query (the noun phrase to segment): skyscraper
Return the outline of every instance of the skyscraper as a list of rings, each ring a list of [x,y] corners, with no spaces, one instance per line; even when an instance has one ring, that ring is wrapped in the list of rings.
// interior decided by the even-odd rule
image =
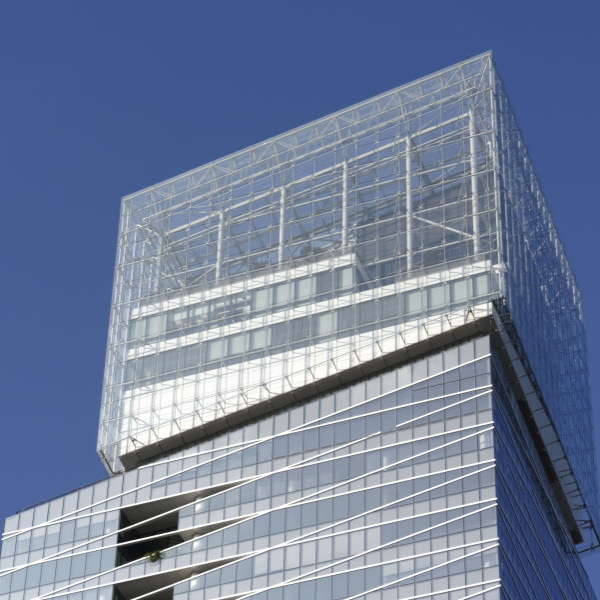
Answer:
[[[484,54],[123,199],[98,451],[111,476],[104,480],[7,518],[0,565],[0,600],[134,600],[153,600],[448,599],[585,599],[594,597],[578,554],[597,545],[598,510],[581,298],[490,54]]]

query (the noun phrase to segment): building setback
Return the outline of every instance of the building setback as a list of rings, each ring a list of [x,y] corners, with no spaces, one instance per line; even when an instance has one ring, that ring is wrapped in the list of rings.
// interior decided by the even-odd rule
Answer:
[[[7,518],[0,562],[0,600],[203,600],[590,599],[595,597],[578,555],[598,545],[598,507],[581,297],[489,52],[130,196],[123,200],[98,449],[109,478]]]

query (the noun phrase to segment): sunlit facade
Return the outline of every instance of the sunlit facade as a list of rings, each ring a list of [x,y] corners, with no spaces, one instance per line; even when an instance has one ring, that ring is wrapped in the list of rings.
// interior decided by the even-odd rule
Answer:
[[[581,298],[490,55],[484,54],[123,199],[98,451],[111,476],[106,480],[7,518],[0,567],[0,600],[169,600],[436,599],[594,599],[578,554],[597,546],[597,494]]]

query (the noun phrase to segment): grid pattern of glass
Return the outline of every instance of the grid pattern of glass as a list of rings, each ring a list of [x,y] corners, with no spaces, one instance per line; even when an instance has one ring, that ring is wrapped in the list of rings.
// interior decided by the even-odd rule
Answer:
[[[278,137],[124,199],[99,442],[100,453],[112,472],[121,470],[120,456],[328,377],[489,313],[488,300],[499,295],[497,217],[494,169],[493,102],[493,71],[490,55],[483,55]]]
[[[454,347],[249,424],[144,467],[111,478],[8,518],[0,558],[0,600],[131,600],[147,595],[154,600],[220,599],[299,600],[310,598],[377,600],[427,598],[431,600],[493,600],[522,598],[583,600],[594,598],[570,539],[561,522],[533,446],[500,367],[495,367],[488,336]],[[507,586],[502,575],[527,551],[532,560],[552,565],[555,577],[546,577],[538,594],[510,590],[519,571],[510,572]],[[530,517],[536,534],[526,539],[510,529],[518,525]]]
[[[500,194],[501,249],[504,279],[502,288],[509,320],[513,322],[525,348],[530,365],[558,432],[593,520],[598,523],[598,493],[593,438],[586,341],[582,298],[556,229],[501,81],[496,74],[497,129],[498,135],[498,183]]]
[[[566,530],[550,484],[544,470],[513,392],[507,383],[508,379],[497,356],[494,355],[492,375],[494,394],[495,455],[497,463],[496,482],[496,492],[498,500],[498,535],[500,542],[500,575],[502,583],[503,598],[518,598],[522,600],[537,600],[541,598],[572,600],[596,598],[580,561],[574,553],[564,550],[569,547],[569,534]]]
[[[297,600],[309,597],[340,599],[428,598],[449,600],[469,597],[488,600],[500,599],[499,565],[489,340],[484,337],[363,381],[235,430],[148,466],[125,473],[8,518],[1,554],[0,600],[128,600],[157,591],[156,598],[248,598]]]

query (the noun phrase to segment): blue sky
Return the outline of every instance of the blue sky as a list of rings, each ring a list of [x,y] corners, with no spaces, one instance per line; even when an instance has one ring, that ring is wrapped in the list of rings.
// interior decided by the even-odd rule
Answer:
[[[105,476],[95,449],[120,202],[122,196],[489,49],[493,51],[586,301],[593,404],[600,398],[600,318],[594,309],[600,304],[599,257],[594,241],[599,235],[600,205],[597,191],[600,77],[597,27],[600,9],[593,2],[565,3],[460,1],[402,2],[398,0],[243,1],[223,0],[106,0],[102,2],[6,0],[0,4],[0,192],[2,196],[1,275],[0,518]],[[600,447],[600,410],[595,408],[597,442]],[[588,563],[599,572],[600,554]],[[600,592],[600,573],[594,583]]]

